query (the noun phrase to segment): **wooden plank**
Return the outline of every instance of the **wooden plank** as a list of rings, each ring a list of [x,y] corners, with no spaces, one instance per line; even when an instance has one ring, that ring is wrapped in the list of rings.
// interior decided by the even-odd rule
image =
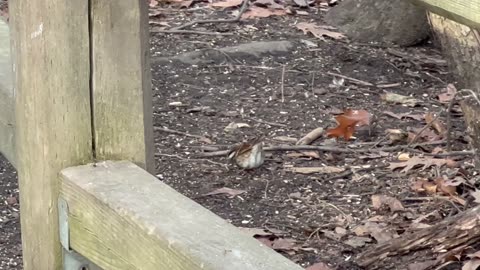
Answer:
[[[171,188],[131,162],[123,161],[117,162],[107,161],[95,164],[69,168],[62,171],[61,196],[68,202],[69,212],[70,240],[72,248],[105,270],[112,269],[154,269],[185,270],[189,269],[222,270],[297,270],[304,269],[264,245],[257,240],[248,236],[227,222]]]
[[[151,84],[147,3],[142,0],[93,0],[91,9],[92,23],[92,32],[93,96],[96,158],[100,160],[130,160],[154,174],[154,157],[152,113],[152,97]]]
[[[21,223],[24,270],[42,269],[61,270],[61,248],[58,235],[57,203],[59,187],[59,171],[65,167],[92,162],[91,131],[91,121],[89,99],[89,64],[88,5],[86,0],[71,1],[41,0],[32,1],[24,0],[9,1],[10,23],[12,35],[12,53],[15,77],[14,81],[16,98],[16,140],[17,166],[20,189]]]
[[[15,166],[16,163],[14,141],[15,116],[14,111],[14,95],[12,81],[12,69],[10,51],[10,34],[8,24],[1,19],[0,20],[0,152]]]
[[[474,28],[480,29],[480,0],[409,0],[414,3],[424,7],[430,11],[437,14],[455,21]]]

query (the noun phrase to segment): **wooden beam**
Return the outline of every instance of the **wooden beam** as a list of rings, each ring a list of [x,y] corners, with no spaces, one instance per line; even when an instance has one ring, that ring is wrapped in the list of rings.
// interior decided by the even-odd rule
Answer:
[[[180,194],[131,162],[122,161],[118,162],[107,161],[95,164],[69,168],[62,170],[61,196],[68,202],[69,213],[70,241],[72,248],[105,270],[114,269],[118,270],[125,269],[158,269],[181,270],[194,269],[217,270],[301,270],[302,268],[271,249],[261,244],[258,240],[246,235],[232,225],[186,197]]]
[[[20,190],[21,223],[24,270],[43,269],[62,269],[61,248],[59,241],[58,230],[57,202],[59,187],[59,171],[65,167],[92,162],[90,101],[89,92],[89,60],[88,9],[86,0],[72,1],[42,0],[17,0],[9,2],[10,22],[12,37],[12,60],[14,64],[16,107],[15,111],[17,167]]]
[[[0,19],[0,151],[15,167],[16,159],[14,135],[15,131],[14,96],[12,80],[12,70],[10,50],[10,31],[7,23]]]
[[[92,53],[93,81],[93,102],[96,158],[100,160],[129,160],[146,169],[154,174],[154,156],[152,112],[152,99],[150,65],[148,16],[147,3],[143,0],[91,0]]]
[[[480,0],[409,0],[423,7],[432,12],[455,21],[474,28],[480,29]]]

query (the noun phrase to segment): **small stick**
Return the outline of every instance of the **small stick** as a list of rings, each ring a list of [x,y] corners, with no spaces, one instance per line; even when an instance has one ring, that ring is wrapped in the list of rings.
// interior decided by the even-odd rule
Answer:
[[[181,34],[189,34],[208,35],[215,35],[228,36],[233,35],[233,33],[229,33],[211,32],[204,31],[186,30],[152,30],[152,32],[157,33],[162,33]]]
[[[283,103],[285,101],[284,96],[284,82],[285,70],[285,66],[284,64],[282,68],[281,79],[281,102]]]
[[[288,126],[283,124],[270,122],[259,119],[252,118],[248,118],[248,119],[252,119],[251,120],[259,123],[273,126],[282,127],[286,127]]]
[[[420,138],[421,134],[426,130],[431,127],[440,116],[443,111],[443,108],[434,118],[431,122],[426,124],[414,137],[411,142],[407,145],[407,149],[408,148],[413,144],[415,143],[418,138]]]
[[[315,72],[312,72],[311,88],[312,94],[313,95],[315,94],[314,91],[315,74]]]
[[[317,128],[307,134],[295,143],[297,144],[295,145],[308,145],[323,135],[324,129],[320,127],[318,128]]]
[[[248,6],[249,0],[244,0],[240,9],[239,12],[235,18],[231,19],[220,19],[200,20],[195,20],[190,22],[171,29],[172,30],[180,30],[190,26],[192,26],[196,24],[217,23],[232,23],[240,21],[241,17],[246,10]]]
[[[196,135],[191,134],[175,130],[170,129],[168,128],[154,127],[154,131],[159,131],[173,134],[182,135],[187,137],[198,138],[204,138],[204,136]]]
[[[343,75],[331,72],[327,72],[328,75],[335,76],[345,79],[358,84],[365,86],[375,86],[374,84],[364,81],[350,77]]]

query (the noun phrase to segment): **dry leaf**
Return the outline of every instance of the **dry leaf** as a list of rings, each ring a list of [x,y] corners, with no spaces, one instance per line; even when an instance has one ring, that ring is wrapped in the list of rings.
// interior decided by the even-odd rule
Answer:
[[[354,248],[357,248],[362,247],[366,245],[366,243],[372,242],[372,239],[368,237],[352,236],[354,237],[349,238],[348,240],[344,241],[344,244],[348,245]]]
[[[438,98],[441,103],[449,103],[452,99],[456,93],[457,91],[456,87],[452,84],[448,84],[445,90],[447,91],[438,95]]]
[[[225,1],[214,2],[209,5],[213,7],[218,7],[225,8],[234,7],[238,6],[242,4],[243,0],[223,0]]]
[[[235,123],[233,122],[229,124],[224,128],[224,131],[229,132],[233,131],[239,128],[242,128],[249,127],[251,126],[245,123]]]
[[[273,0],[257,0],[253,3],[256,5],[265,7],[275,9],[284,9],[284,6],[277,3]]]
[[[287,14],[285,10],[279,9],[274,9],[264,8],[256,6],[252,6],[246,12],[242,14],[242,19],[249,19],[259,17],[263,18],[273,16],[280,16],[285,15]]]
[[[300,152],[297,152],[289,153],[288,152],[287,157],[299,158],[304,157],[316,159],[319,159],[320,157],[319,153],[315,151],[304,151]]]
[[[475,204],[476,203],[479,203],[480,205],[480,190],[476,189],[474,190],[476,191],[471,191],[470,194],[474,199]]]
[[[362,236],[369,235],[373,237],[378,243],[383,243],[391,240],[398,237],[398,234],[393,229],[389,228],[384,224],[380,224],[373,222],[367,222],[363,225],[357,226],[355,229],[356,234],[359,235],[360,232]]]
[[[322,40],[325,40],[323,36],[327,36],[336,40],[342,39],[345,38],[345,35],[341,33],[337,32],[331,31],[332,28],[327,26],[320,26],[313,23],[309,23],[303,22],[297,24],[296,27],[300,30],[304,32],[304,34],[312,33],[314,36]]]
[[[371,118],[371,114],[364,110],[355,110],[347,109],[344,113],[335,117],[338,124],[339,125],[335,128],[327,130],[326,135],[329,137],[333,137],[337,138],[342,137],[346,140],[348,140],[352,137],[356,127],[360,126],[369,125]]]
[[[154,0],[150,0],[149,3],[149,7],[156,7],[158,5],[158,1]]]
[[[345,168],[336,167],[332,166],[327,166],[323,167],[291,167],[289,170],[295,173],[306,174],[311,174],[316,173],[325,174],[340,173],[346,170],[345,169]]]
[[[428,269],[433,266],[437,264],[438,263],[437,260],[427,260],[429,261],[417,262],[409,264],[407,269],[410,270],[423,270]]]
[[[436,130],[438,134],[442,135],[446,133],[446,129],[445,125],[437,118],[435,121],[435,114],[431,112],[430,112],[425,115],[425,120],[427,124],[430,124],[431,122],[431,126]]]
[[[390,163],[389,167],[387,167],[391,170],[394,170],[399,168],[403,168],[401,172],[406,173],[415,167],[419,166],[423,166],[422,169],[423,170],[427,169],[428,167],[435,166],[440,167],[444,165],[453,166],[454,166],[453,161],[449,159],[445,159],[428,157],[424,157],[414,156],[408,160],[403,162]]]
[[[402,153],[398,155],[397,159],[400,161],[407,161],[411,158],[410,157],[409,153]]]
[[[383,195],[372,195],[371,199],[372,201],[373,208],[378,210],[379,209],[383,207],[381,206],[388,206],[389,208],[392,212],[401,211],[405,210],[401,202],[397,199],[389,196]]]
[[[420,101],[414,98],[407,96],[405,96],[389,92],[388,93],[381,95],[382,100],[386,101],[386,102],[403,104],[407,106],[414,107],[420,103]]]
[[[316,263],[304,269],[307,270],[333,270],[326,264],[321,262],[317,262],[319,263]]]
[[[223,187],[207,193],[205,194],[203,194],[203,196],[207,196],[220,194],[224,194],[228,195],[229,198],[233,198],[238,195],[247,192],[244,190],[240,190]]]

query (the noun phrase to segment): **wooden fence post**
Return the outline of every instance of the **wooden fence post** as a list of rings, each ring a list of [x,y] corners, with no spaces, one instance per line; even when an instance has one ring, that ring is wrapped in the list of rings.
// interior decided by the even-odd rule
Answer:
[[[14,66],[14,95],[16,95],[16,143],[17,163],[20,191],[21,221],[24,269],[28,270],[41,269],[56,270],[62,267],[61,248],[59,243],[57,205],[60,169],[70,166],[92,162],[89,74],[89,41],[88,18],[88,1],[84,0],[67,1],[45,0],[16,0],[10,2],[10,23],[12,38],[12,55]]]
[[[96,157],[100,160],[130,160],[151,173],[154,173],[154,159],[151,81],[149,43],[148,12],[146,2],[142,0],[91,0],[92,68],[93,105]]]

